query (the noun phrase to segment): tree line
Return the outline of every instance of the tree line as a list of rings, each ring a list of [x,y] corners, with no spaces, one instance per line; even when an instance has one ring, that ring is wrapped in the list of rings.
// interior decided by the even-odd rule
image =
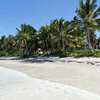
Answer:
[[[64,20],[63,18],[59,19],[52,20],[50,24],[49,25],[45,25],[39,28],[41,29],[37,30],[33,27],[30,25],[22,24],[20,28],[21,29],[16,28],[17,32],[15,36],[11,35],[10,34],[7,38],[5,35],[0,38],[0,56],[21,56],[26,57],[38,55],[42,52],[41,54],[49,54],[66,55],[66,52],[70,51],[79,50],[83,50],[85,49],[90,50],[93,52],[96,45],[99,40],[96,39],[96,30],[100,30],[100,7],[98,7],[96,3],[98,1],[96,0],[79,0],[79,6],[76,10],[76,16],[74,16],[73,20],[69,21]]]

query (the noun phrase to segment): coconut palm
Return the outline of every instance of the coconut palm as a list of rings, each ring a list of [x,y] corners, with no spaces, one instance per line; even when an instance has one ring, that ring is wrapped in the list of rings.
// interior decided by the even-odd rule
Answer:
[[[72,28],[74,27],[72,27],[70,22],[63,20],[65,19],[62,19],[58,20],[54,20],[51,24],[52,32],[54,36],[54,40],[57,42],[58,46],[59,47],[55,47],[59,49],[58,50],[63,52],[64,56],[65,55],[67,50],[69,50],[69,51],[73,49],[78,48],[83,44],[83,39],[81,38],[81,34],[79,34],[80,30],[78,29],[79,30]],[[82,31],[81,32],[82,34]]]
[[[36,33],[36,31],[32,26],[23,24],[22,23],[21,28],[20,30],[16,28],[17,30],[18,31],[16,36],[18,40],[19,47],[23,52],[23,54],[25,57],[30,55],[30,51],[29,53],[30,49],[30,42],[34,42],[32,41],[35,37]],[[31,45],[31,47],[32,47],[32,46]]]
[[[66,34],[68,30],[67,31],[69,22],[64,22],[66,21],[62,18],[58,20],[58,19],[55,20],[51,22],[50,28],[51,26],[51,31],[53,34],[55,39],[53,39],[57,42],[58,48],[58,50],[61,51],[66,52],[66,39],[65,41]]]
[[[1,44],[0,48],[1,46],[1,51],[5,51],[6,53],[7,49],[7,39],[5,35],[3,35],[0,40]]]
[[[93,32],[97,31],[95,30],[100,28],[100,23],[99,25],[100,21],[100,7],[97,8],[97,3],[96,5],[97,0],[85,0],[85,3],[84,0],[80,0],[80,4],[79,8],[77,8],[76,12],[78,16],[79,20],[78,19],[76,25],[78,23],[82,28],[83,26],[84,31],[87,35],[88,49],[92,51],[93,51],[93,46],[92,48],[91,40],[90,35],[91,37],[91,32],[95,33]]]
[[[7,51],[9,54],[13,54],[16,50],[16,44],[15,37],[13,35],[9,35],[7,38]]]
[[[39,40],[40,48],[44,51],[48,51],[51,47],[51,36],[52,38],[50,31],[50,26],[46,25],[47,26],[42,26],[39,31]]]

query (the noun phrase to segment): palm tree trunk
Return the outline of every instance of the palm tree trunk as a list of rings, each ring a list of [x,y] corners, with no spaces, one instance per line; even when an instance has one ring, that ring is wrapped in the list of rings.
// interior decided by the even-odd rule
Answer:
[[[64,39],[62,42],[63,49],[62,50],[65,57],[66,55],[66,47]]]
[[[91,42],[90,35],[89,30],[87,36],[88,34],[88,49],[92,51],[93,52],[94,52]]]
[[[24,57],[28,57],[29,55],[28,46],[27,42],[29,42],[25,40],[24,42],[25,44],[24,43],[25,47],[23,51]]]

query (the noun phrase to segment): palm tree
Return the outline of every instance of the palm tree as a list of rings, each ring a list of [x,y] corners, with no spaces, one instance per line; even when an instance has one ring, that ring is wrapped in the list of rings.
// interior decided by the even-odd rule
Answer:
[[[81,38],[82,34],[81,35],[82,31],[81,30],[81,33],[79,29],[76,29],[71,26],[71,22],[66,21],[63,19],[59,19],[61,20],[56,20],[52,21],[51,25],[50,25],[52,30],[51,34],[52,33],[54,37],[54,41],[56,41],[58,45],[58,47],[55,48],[57,49],[58,48],[59,51],[62,51],[63,54],[66,55],[66,51],[69,50],[69,51],[76,48],[81,48],[79,47],[83,46],[83,39]]]
[[[51,39],[52,37],[50,31],[50,26],[46,25],[47,26],[42,26],[39,31],[39,40],[40,48],[44,51],[49,51],[49,50],[51,47]]]
[[[93,51],[93,48],[91,42],[91,37],[89,36],[91,36],[91,32],[94,32],[92,34],[94,34],[97,28],[98,30],[100,27],[100,23],[99,25],[100,21],[100,16],[99,18],[100,14],[100,7],[97,8],[97,3],[96,5],[97,0],[85,0],[85,3],[84,0],[80,0],[80,4],[79,8],[77,8],[76,12],[78,16],[79,20],[78,19],[76,25],[78,23],[80,26],[81,27],[84,29],[85,34],[87,34],[88,49],[92,51]]]
[[[14,53],[16,50],[15,45],[16,47],[16,43],[15,38],[13,35],[9,35],[7,38],[7,42],[8,40],[7,45],[7,51],[10,55],[14,54]]]
[[[6,53],[7,49],[7,39],[5,35],[4,34],[1,38],[0,43],[1,41],[1,45],[0,48],[1,46],[1,51],[5,51]]]
[[[66,32],[67,34],[68,29],[67,29],[69,22],[65,22],[64,19],[56,20],[58,19],[54,20],[50,23],[49,27],[48,25],[44,26],[41,27],[39,31],[39,35],[40,41],[42,45],[42,49],[45,51],[47,51],[54,52],[58,50],[58,51],[62,51],[65,52],[66,50],[66,41],[64,37],[66,37]]]
[[[66,51],[66,39],[65,41],[66,34],[68,30],[68,26],[69,22],[64,22],[66,21],[62,18],[59,20],[57,20],[57,19],[51,22],[51,25],[50,25],[53,36],[54,34],[55,40],[56,41],[57,41],[58,46],[58,50],[63,52],[64,54]]]
[[[97,40],[96,46],[98,46],[94,48],[100,49],[100,36]]]
[[[32,41],[35,37],[36,36],[36,30],[32,26],[24,24],[21,25],[21,29],[20,30],[16,28],[17,29],[17,35],[16,35],[17,38],[18,39],[19,43],[18,42],[19,45],[21,50],[22,48],[23,54],[26,57],[30,55],[30,42],[34,42]],[[32,48],[32,45],[31,48]],[[31,43],[32,44],[32,43]],[[34,44],[34,43],[33,43]]]

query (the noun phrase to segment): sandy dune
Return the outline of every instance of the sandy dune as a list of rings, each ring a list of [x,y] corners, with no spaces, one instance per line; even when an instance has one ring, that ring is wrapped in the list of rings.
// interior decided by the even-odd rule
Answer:
[[[0,100],[74,100],[72,99],[77,100],[100,100],[100,97],[94,94],[89,93],[82,90],[80,90],[76,88],[65,85],[62,85],[60,84],[47,81],[45,81],[37,79],[31,78],[20,72],[15,71],[10,69],[0,67]]]

